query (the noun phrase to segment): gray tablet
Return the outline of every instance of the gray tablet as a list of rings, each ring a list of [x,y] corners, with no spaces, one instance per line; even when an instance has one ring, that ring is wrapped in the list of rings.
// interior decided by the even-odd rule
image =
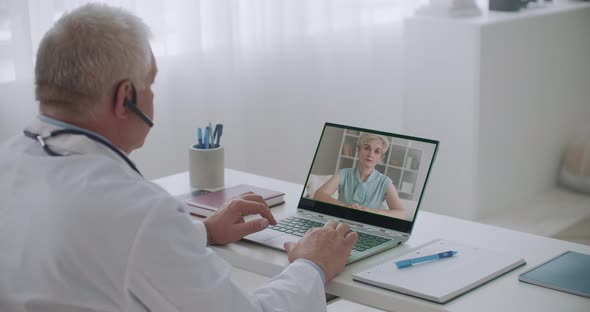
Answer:
[[[590,255],[571,251],[567,251],[523,273],[519,277],[520,281],[552,289],[590,298]]]

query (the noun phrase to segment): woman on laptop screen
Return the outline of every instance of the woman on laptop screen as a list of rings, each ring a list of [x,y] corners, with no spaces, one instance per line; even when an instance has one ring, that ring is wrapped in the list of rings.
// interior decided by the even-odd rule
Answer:
[[[364,211],[377,212],[374,210],[387,210],[386,214],[390,215],[397,218],[405,219],[405,210],[394,186],[391,179],[374,168],[383,158],[389,147],[389,142],[383,137],[379,135],[370,133],[362,133],[357,144],[358,165],[353,168],[347,168],[341,169],[335,174],[315,192],[313,199]],[[338,190],[338,197],[336,200],[331,196]]]

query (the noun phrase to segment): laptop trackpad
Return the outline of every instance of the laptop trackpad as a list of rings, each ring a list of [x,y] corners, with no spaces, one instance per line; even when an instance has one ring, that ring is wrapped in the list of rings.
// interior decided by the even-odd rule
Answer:
[[[276,231],[269,229],[265,229],[265,230],[248,235],[244,237],[244,239],[256,242],[262,243],[277,237],[285,235],[284,234],[284,233],[277,231]]]
[[[287,234],[285,234],[280,236],[264,242],[265,245],[272,247],[277,249],[284,250],[284,246],[283,248],[285,242],[298,242],[301,238],[302,237],[298,236]]]

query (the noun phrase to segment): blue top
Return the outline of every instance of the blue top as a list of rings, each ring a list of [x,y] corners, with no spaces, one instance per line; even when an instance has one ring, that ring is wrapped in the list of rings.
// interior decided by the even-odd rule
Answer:
[[[369,176],[365,182],[361,181],[358,168],[346,168],[339,170],[340,179],[338,200],[350,204],[355,203],[370,208],[381,209],[385,209],[382,204],[385,198],[385,193],[389,185],[392,184],[392,180],[375,169]]]

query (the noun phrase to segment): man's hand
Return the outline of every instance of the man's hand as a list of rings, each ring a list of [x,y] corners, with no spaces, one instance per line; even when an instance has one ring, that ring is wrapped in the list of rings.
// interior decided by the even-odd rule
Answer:
[[[307,232],[298,243],[286,242],[284,246],[287,252],[289,261],[292,262],[300,258],[309,260],[317,264],[323,271],[326,277],[326,281],[330,280],[342,271],[351,252],[352,247],[358,238],[357,232],[351,232],[347,224],[330,221],[322,228],[314,228]]]
[[[213,215],[205,219],[203,222],[207,230],[208,245],[225,244],[235,242],[248,235],[265,229],[270,224],[275,225],[276,221],[262,197],[251,193],[247,193],[231,200],[225,207],[219,210]],[[253,215],[258,214],[263,217],[245,222],[243,217],[249,215]]]

